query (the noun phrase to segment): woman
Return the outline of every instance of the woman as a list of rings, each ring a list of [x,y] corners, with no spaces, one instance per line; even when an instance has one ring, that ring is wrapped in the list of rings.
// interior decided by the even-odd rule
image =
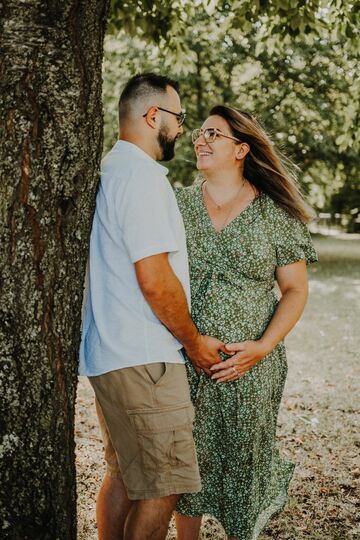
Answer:
[[[318,260],[305,223],[311,216],[296,186],[296,182],[259,123],[250,115],[225,106],[215,106],[201,128],[194,131],[193,136],[198,168],[204,177],[203,184],[177,190],[178,203],[184,219],[187,236],[192,288],[192,316],[201,333],[214,336],[228,343],[229,356],[206,372],[186,362],[195,411],[194,434],[203,486],[201,493],[184,496],[178,505],[176,519],[179,540],[197,540],[203,514],[211,514],[221,522],[229,539],[255,540],[271,516],[282,508],[287,498],[287,488],[292,475],[293,465],[279,457],[275,443],[276,422],[287,371],[285,351],[282,340],[299,319],[307,300],[307,279],[306,264]],[[275,280],[281,292],[279,303],[274,291]]]

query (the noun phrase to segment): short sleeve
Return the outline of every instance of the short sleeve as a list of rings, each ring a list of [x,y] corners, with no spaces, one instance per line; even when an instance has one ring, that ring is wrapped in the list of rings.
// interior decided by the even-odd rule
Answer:
[[[171,197],[175,198],[167,178],[156,171],[145,167],[142,163],[137,167],[132,176],[121,200],[117,205],[118,220],[123,234],[123,240],[132,262],[134,263],[144,258],[161,253],[177,251],[179,248],[173,223]]]
[[[318,260],[316,251],[313,244],[307,225],[299,220],[289,216],[280,220],[279,227],[276,237],[276,262],[277,266],[285,266],[304,259],[308,265]]]

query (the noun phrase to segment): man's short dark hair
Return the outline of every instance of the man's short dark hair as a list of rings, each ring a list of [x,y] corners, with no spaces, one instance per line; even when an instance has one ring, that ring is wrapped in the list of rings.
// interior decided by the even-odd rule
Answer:
[[[179,84],[174,80],[166,76],[159,75],[154,73],[144,73],[142,74],[137,74],[130,79],[125,86],[121,94],[119,101],[119,120],[126,118],[130,112],[133,104],[155,94],[165,94],[169,85],[177,92],[179,92]]]

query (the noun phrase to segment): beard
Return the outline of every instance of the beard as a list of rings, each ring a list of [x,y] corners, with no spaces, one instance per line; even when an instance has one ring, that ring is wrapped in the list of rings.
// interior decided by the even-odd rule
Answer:
[[[175,150],[175,144],[178,136],[171,138],[168,134],[168,130],[165,126],[161,126],[158,135],[158,141],[161,151],[162,155],[160,159],[162,161],[169,161],[174,158]]]

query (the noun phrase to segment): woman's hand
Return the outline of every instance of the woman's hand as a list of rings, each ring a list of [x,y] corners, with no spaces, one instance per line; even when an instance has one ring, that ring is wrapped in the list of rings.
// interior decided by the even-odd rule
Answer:
[[[256,341],[246,341],[239,343],[235,343],[226,345],[227,354],[233,354],[232,357],[218,364],[213,365],[210,369],[213,374],[211,378],[217,382],[223,382],[234,381],[238,379],[242,376],[255,365],[270,352],[263,342],[260,340]]]

